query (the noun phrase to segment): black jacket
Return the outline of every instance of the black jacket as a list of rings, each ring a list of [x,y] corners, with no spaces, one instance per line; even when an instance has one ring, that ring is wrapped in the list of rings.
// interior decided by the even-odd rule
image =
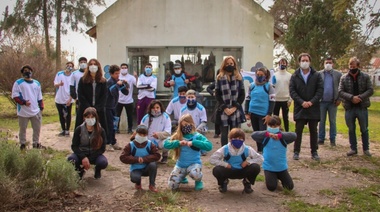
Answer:
[[[95,94],[95,103],[93,106],[93,88],[92,83],[85,83],[83,82],[83,78],[81,78],[78,85],[78,97],[80,108],[84,109],[90,107],[94,107],[98,112],[101,111],[105,112],[105,107],[107,96],[107,88],[106,81],[103,83],[96,83]]]
[[[317,71],[310,67],[311,71],[307,79],[307,84],[304,80],[300,68],[295,71],[290,80],[289,88],[291,97],[294,101],[294,112],[293,116],[294,120],[304,119],[313,120],[320,120],[320,101],[323,96],[323,81],[321,75]],[[312,106],[308,108],[303,108],[302,103],[309,100],[312,104]]]

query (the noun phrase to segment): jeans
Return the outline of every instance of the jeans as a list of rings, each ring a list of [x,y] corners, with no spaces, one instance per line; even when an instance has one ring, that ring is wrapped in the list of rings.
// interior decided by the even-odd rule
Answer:
[[[336,134],[336,121],[337,107],[334,102],[320,102],[320,120],[319,127],[318,140],[320,141],[324,141],[326,133],[325,129],[326,125],[326,117],[328,113],[329,119],[329,127],[330,125],[329,134],[330,142],[335,142]]]
[[[345,118],[346,124],[349,130],[349,136],[350,148],[355,151],[357,151],[357,146],[356,127],[356,120],[357,118],[359,123],[361,134],[362,143],[363,147],[363,151],[369,150],[369,143],[368,122],[368,112],[367,108],[354,107],[350,109],[345,111]]]

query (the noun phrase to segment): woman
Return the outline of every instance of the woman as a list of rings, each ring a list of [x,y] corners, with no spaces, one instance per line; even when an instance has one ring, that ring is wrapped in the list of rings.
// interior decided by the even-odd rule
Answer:
[[[91,107],[95,108],[99,117],[99,121],[103,129],[107,130],[105,115],[105,106],[107,94],[107,89],[106,80],[103,76],[103,72],[99,61],[95,59],[91,59],[88,63],[88,67],[85,71],[83,76],[80,80],[78,84],[78,93],[79,107],[78,112],[76,115],[76,120],[75,129],[83,122],[83,113],[87,107]]]
[[[220,105],[218,109],[221,114],[221,145],[223,146],[228,143],[228,133],[230,129],[235,128],[239,128],[241,124],[246,121],[243,110],[241,104],[243,103],[245,95],[244,83],[235,59],[233,56],[227,56],[223,61],[220,68],[220,72],[217,76],[215,92],[215,96],[217,100],[219,105]]]
[[[106,143],[106,134],[103,128],[101,127],[99,121],[98,123],[99,118],[95,108],[89,106],[84,112],[83,116],[85,121],[79,126],[75,129],[71,147],[74,153],[69,156],[67,159],[75,164],[75,168],[79,173],[79,177],[82,179],[84,172],[90,168],[90,164],[95,164],[95,171],[94,178],[97,179],[101,178],[101,170],[106,168],[108,164],[107,158],[103,154],[105,151]]]

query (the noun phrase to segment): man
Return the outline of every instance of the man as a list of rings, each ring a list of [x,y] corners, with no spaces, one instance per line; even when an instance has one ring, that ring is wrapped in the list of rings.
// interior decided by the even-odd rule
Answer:
[[[321,102],[320,103],[320,118],[318,138],[318,144],[323,145],[325,138],[325,128],[326,118],[327,112],[329,117],[329,122],[330,130],[329,128],[330,146],[336,146],[336,119],[337,109],[341,102],[339,98],[339,94],[338,89],[339,84],[342,73],[333,69],[333,58],[329,57],[324,60],[324,70],[320,70],[321,77],[323,81],[324,85],[324,90]]]
[[[282,117],[284,124],[285,131],[288,132],[289,130],[289,117],[288,119],[289,108],[291,104],[292,100],[290,97],[289,87],[291,76],[291,75],[287,70],[288,63],[286,59],[282,58],[279,62],[279,66],[276,72],[275,73],[272,81],[275,86],[275,91],[276,99],[274,108],[273,113],[274,115],[279,116],[280,110],[281,108],[282,113]]]
[[[294,151],[293,160],[299,160],[299,154],[301,149],[302,135],[305,124],[308,124],[310,133],[310,138],[311,158],[317,161],[321,160],[317,152],[318,148],[318,139],[317,126],[320,119],[320,106],[319,102],[323,95],[323,81],[319,73],[310,66],[311,56],[306,53],[301,53],[298,58],[298,60],[300,67],[294,73],[291,78],[289,88],[291,97],[294,101],[294,113],[293,117],[296,123],[296,130],[297,138],[294,145]]]
[[[185,106],[186,106],[187,101],[186,97],[186,93],[188,90],[187,86],[182,86],[178,88],[178,93],[179,95],[171,100],[168,105],[166,109],[166,113],[169,115],[173,114],[172,123],[172,132],[174,132],[176,130],[180,116],[180,110]]]
[[[85,57],[80,57],[78,61],[79,63],[79,69],[73,72],[71,79],[70,86],[70,94],[73,100],[75,100],[76,104],[76,113],[78,109],[78,104],[79,104],[77,96],[78,84],[80,79],[83,75],[85,70],[87,67],[87,58]]]
[[[146,113],[147,108],[151,102],[155,99],[155,92],[157,88],[157,78],[156,76],[152,74],[153,69],[152,68],[152,64],[150,63],[146,63],[144,73],[139,76],[138,78],[137,85],[138,92],[137,113],[137,123],[140,124],[142,119]]]
[[[26,130],[30,120],[33,130],[33,148],[42,149],[46,148],[39,143],[39,137],[41,129],[42,121],[42,112],[44,107],[40,83],[32,78],[33,69],[30,65],[26,65],[21,68],[21,72],[24,77],[15,81],[12,90],[12,98],[16,101],[17,105],[17,111],[19,126],[19,133],[20,149],[23,150],[26,148]]]
[[[191,82],[195,80],[197,78],[193,76],[189,76],[184,72],[182,71],[182,67],[180,63],[175,63],[173,67],[174,69],[174,74],[169,77],[164,83],[164,86],[167,87],[173,87],[173,98],[177,97],[178,95],[178,88],[183,86],[187,86],[189,82]]]
[[[59,117],[60,122],[62,131],[57,135],[59,136],[69,136],[69,132],[71,123],[71,113],[73,100],[71,96],[70,95],[70,86],[72,75],[72,71],[74,67],[74,63],[72,62],[68,62],[67,61],[65,70],[59,71],[56,75],[54,81],[54,85],[56,89],[56,94],[55,99],[56,107],[58,111]]]
[[[128,134],[132,134],[133,133],[132,129],[133,125],[133,121],[134,101],[132,96],[133,94],[133,90],[136,85],[137,77],[137,73],[136,75],[135,71],[133,77],[132,75],[128,73],[128,66],[125,62],[120,65],[121,70],[120,72],[119,79],[125,81],[129,86],[129,90],[128,95],[125,95],[121,92],[119,92],[119,97],[118,102],[116,108],[116,116],[120,118],[123,108],[125,108],[127,116],[128,128]],[[119,128],[120,120],[118,124],[117,132],[119,132]]]
[[[345,110],[345,118],[346,124],[349,130],[349,138],[350,146],[351,150],[347,154],[347,156],[352,156],[357,155],[357,148],[356,125],[355,120],[358,119],[359,124],[361,133],[362,145],[364,155],[371,156],[369,149],[368,119],[368,111],[367,109],[370,105],[370,97],[374,93],[371,81],[369,75],[359,70],[360,65],[360,61],[356,57],[352,57],[349,61],[349,73],[343,75],[340,81],[339,88],[339,95],[343,102],[343,106]]]

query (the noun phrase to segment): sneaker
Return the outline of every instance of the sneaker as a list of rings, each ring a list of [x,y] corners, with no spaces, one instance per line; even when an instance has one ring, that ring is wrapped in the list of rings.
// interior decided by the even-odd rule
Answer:
[[[68,130],[66,131],[65,132],[65,136],[70,136],[70,132]]]
[[[242,182],[244,186],[244,187],[243,193],[245,193],[249,194],[253,192],[253,189],[251,187],[251,183],[245,179],[244,178]]]
[[[25,144],[21,144],[20,146],[20,150],[25,150],[26,149],[26,145]]]
[[[320,158],[317,152],[313,152],[311,156],[312,159],[316,161],[320,161]]]
[[[168,157],[167,156],[163,156],[160,162],[160,163],[165,164],[167,163]]]
[[[183,180],[179,182],[182,184],[188,184],[188,179],[186,177],[182,179]]]
[[[95,172],[94,177],[96,179],[100,179],[101,177],[101,169],[99,169],[95,168]]]
[[[45,149],[47,148],[39,143],[35,144],[33,144],[33,148],[40,149]]]
[[[57,136],[61,137],[65,136],[65,131],[61,131]]]
[[[116,150],[122,150],[122,146],[121,148],[116,142],[113,146],[112,144],[113,149]]]
[[[348,156],[352,156],[357,155],[357,151],[356,150],[352,150],[352,148],[350,151],[345,154]]]
[[[223,183],[223,184],[219,186],[219,190],[221,193],[225,193],[227,190],[227,186],[229,182],[229,181],[227,178]]]
[[[323,140],[319,140],[318,143],[318,145],[324,145],[324,141]]]
[[[202,190],[203,188],[203,182],[201,181],[195,181],[195,190],[198,191]]]
[[[370,152],[368,151],[370,150],[367,150],[363,151],[364,155],[369,156],[367,157],[371,157],[372,156]]]
[[[142,190],[142,187],[140,183],[140,185],[136,184],[135,185],[135,189],[138,190]]]
[[[114,146],[110,144],[106,146],[106,150],[109,151],[113,152],[115,149],[112,147]]]
[[[130,128],[127,133],[129,134],[133,134],[133,132]]]
[[[294,161],[295,160],[299,160],[299,153],[297,152],[295,152],[293,156]]]
[[[214,134],[213,138],[219,138],[219,134]]]
[[[152,192],[157,193],[158,192],[157,188],[153,185],[149,185],[149,190]],[[140,186],[141,188],[141,185]]]
[[[336,142],[335,141],[331,141],[330,143],[331,147],[335,147],[336,146]]]
[[[116,134],[120,134],[120,130],[118,128],[115,132]]]

